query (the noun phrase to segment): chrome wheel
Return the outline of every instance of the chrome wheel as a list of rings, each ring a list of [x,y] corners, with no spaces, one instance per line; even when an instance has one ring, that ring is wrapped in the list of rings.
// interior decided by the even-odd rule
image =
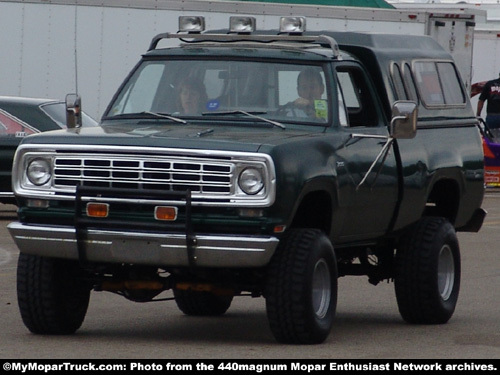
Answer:
[[[266,291],[266,308],[271,330],[279,342],[294,344],[317,344],[323,342],[329,335],[333,322],[337,301],[337,262],[331,241],[324,233],[316,229],[298,228],[291,228],[280,241],[280,245],[274,254],[268,269]]]
[[[412,227],[408,231],[402,240],[396,254],[395,271],[395,288],[399,311],[406,322],[417,324],[442,324],[447,322],[453,315],[459,296],[461,267],[459,245],[455,229],[447,219],[440,217],[424,217]]]
[[[439,292],[444,301],[448,300],[453,290],[455,275],[455,271],[453,255],[450,246],[444,245],[440,251],[438,263],[438,284]]]
[[[321,259],[316,263],[313,276],[313,285],[312,298],[313,308],[316,316],[320,319],[324,318],[327,312],[330,305],[331,287],[331,278],[329,268],[324,259]]]

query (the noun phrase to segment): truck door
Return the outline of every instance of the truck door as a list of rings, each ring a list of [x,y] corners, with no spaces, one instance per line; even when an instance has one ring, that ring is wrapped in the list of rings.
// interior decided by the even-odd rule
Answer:
[[[334,233],[339,235],[338,240],[361,240],[384,234],[387,230],[391,223],[398,199],[398,178],[395,153],[388,140],[388,131],[387,122],[383,115],[381,105],[365,72],[360,66],[345,63],[336,67],[336,74],[338,85],[338,102],[341,131],[345,138],[343,143],[337,152],[336,168],[339,182],[339,203],[343,212],[344,218],[341,228],[334,228]]]

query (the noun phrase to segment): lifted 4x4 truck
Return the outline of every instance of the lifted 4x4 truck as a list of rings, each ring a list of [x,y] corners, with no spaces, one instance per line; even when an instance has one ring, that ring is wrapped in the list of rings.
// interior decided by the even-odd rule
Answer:
[[[26,137],[18,149],[13,169],[13,188],[19,204],[18,220],[8,227],[20,251],[17,286],[20,311],[27,329],[38,334],[69,334],[76,331],[84,321],[91,291],[111,291],[138,303],[154,300],[162,291],[171,290],[178,306],[186,315],[223,315],[236,295],[264,296],[271,331],[279,342],[309,344],[322,342],[329,336],[336,309],[338,276],[367,275],[371,284],[393,279],[399,310],[405,322],[420,324],[446,323],[455,311],[460,285],[460,255],[456,231],[478,232],[483,222],[483,153],[478,124],[453,59],[431,37],[343,32],[302,32],[303,18],[282,18],[279,32],[253,32],[254,18],[231,17],[231,31],[206,32],[196,28],[204,25],[202,17],[181,17],[179,33],[158,35],[120,88],[96,128],[79,128],[79,99],[67,106],[69,129]],[[316,89],[296,87],[300,73],[306,85],[317,85]],[[304,93],[315,89],[315,97]]]

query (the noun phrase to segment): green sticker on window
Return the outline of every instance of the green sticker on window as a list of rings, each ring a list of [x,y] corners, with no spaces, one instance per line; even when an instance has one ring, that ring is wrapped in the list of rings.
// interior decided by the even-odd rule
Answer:
[[[317,118],[327,119],[328,113],[326,100],[320,99],[322,100],[314,100],[314,104],[315,112]]]

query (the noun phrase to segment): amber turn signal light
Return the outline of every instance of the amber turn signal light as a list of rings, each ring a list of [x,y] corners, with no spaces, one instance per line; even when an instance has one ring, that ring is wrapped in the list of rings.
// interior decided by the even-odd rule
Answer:
[[[177,219],[177,207],[167,206],[158,206],[156,207],[155,208],[155,219],[159,220],[168,221],[173,221]]]
[[[105,203],[88,203],[86,207],[87,216],[92,217],[101,217],[99,218],[107,217],[109,213],[109,204]]]

